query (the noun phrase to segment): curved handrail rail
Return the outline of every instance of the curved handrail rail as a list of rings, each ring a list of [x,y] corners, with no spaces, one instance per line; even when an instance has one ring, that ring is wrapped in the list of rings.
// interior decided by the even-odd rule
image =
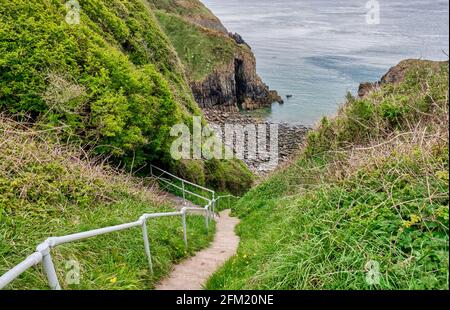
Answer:
[[[230,198],[240,199],[241,197],[230,194],[226,195],[223,195],[218,197],[214,199],[213,209],[213,213],[216,214],[215,209],[216,205],[217,201],[218,203],[221,199]]]
[[[183,231],[183,238],[186,247],[188,245],[187,236],[186,215],[188,211],[200,211],[204,212],[206,229],[208,230],[209,223],[211,216],[211,209],[214,209],[215,200],[214,196],[215,192],[211,190],[174,176],[176,178],[184,182],[206,190],[214,195],[212,200],[199,195],[198,196],[208,201],[208,203],[204,208],[184,207],[178,212],[155,213],[149,214],[143,214],[137,221],[123,224],[96,229],[64,236],[50,237],[36,247],[36,251],[0,277],[0,289],[2,289],[26,271],[32,267],[42,263],[44,272],[46,275],[50,288],[56,290],[60,290],[61,286],[58,279],[51,255],[51,249],[60,245],[72,242],[81,241],[89,238],[125,230],[141,226],[145,251],[148,260],[149,268],[151,273],[153,273],[153,267],[147,228],[147,220],[154,218],[180,216],[182,217]],[[172,176],[171,174],[159,168],[152,166]],[[183,193],[186,192],[197,195],[184,189]]]

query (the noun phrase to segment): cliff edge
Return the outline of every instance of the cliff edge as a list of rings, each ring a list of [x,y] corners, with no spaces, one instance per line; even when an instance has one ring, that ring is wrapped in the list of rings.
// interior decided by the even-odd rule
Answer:
[[[213,108],[223,110],[253,109],[268,106],[273,102],[282,100],[276,91],[271,91],[258,75],[256,71],[256,60],[250,47],[239,34],[229,33],[217,17],[198,0],[179,0],[167,1],[149,0],[156,12],[156,15],[162,27],[172,42],[182,62],[196,101],[203,108]]]

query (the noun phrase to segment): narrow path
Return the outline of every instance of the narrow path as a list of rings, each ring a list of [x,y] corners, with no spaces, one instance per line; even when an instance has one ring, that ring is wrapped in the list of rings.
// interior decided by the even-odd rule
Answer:
[[[163,280],[156,286],[155,290],[200,290],[211,275],[231,257],[235,254],[239,243],[239,238],[234,231],[236,226],[239,222],[239,220],[230,216],[230,210],[225,210],[220,213],[220,217],[216,217],[216,235],[214,240],[210,247],[199,252],[193,257],[175,266],[169,277]]]

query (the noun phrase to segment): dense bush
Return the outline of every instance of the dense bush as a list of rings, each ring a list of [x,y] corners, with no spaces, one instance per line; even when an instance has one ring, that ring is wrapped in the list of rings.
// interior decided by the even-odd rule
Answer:
[[[183,122],[187,123],[192,115],[200,115],[176,53],[170,42],[159,26],[147,2],[142,0],[80,0],[80,24],[69,25],[65,19],[68,12],[64,1],[52,0],[34,1],[13,0],[1,2],[0,11],[0,110],[14,115],[19,119],[30,118],[39,124],[64,128],[61,140],[80,140],[97,154],[108,156],[117,164],[135,170],[150,161],[157,161],[166,167],[176,167],[180,164],[172,160],[169,153],[172,138],[169,133],[172,125]],[[249,172],[244,166],[242,173],[245,177]]]

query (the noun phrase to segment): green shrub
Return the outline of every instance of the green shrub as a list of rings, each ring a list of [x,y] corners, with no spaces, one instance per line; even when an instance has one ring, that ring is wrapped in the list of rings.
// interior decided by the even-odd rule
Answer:
[[[397,127],[401,125],[403,120],[403,116],[409,112],[408,108],[407,103],[408,98],[403,96],[404,97],[383,100],[379,107],[380,112],[382,118],[388,122],[392,127]]]
[[[173,167],[174,171],[182,169],[171,157],[169,151],[173,139],[170,135],[170,128],[176,123],[188,123],[192,116],[201,114],[194,100],[185,77],[185,72],[172,45],[160,27],[147,3],[141,0],[112,1],[96,0],[80,0],[81,18],[79,25],[69,25],[65,20],[67,12],[63,1],[48,0],[40,1],[12,0],[0,6],[0,102],[0,111],[13,115],[19,120],[30,119],[48,130],[48,125],[65,128],[58,139],[83,143],[97,154],[108,157],[115,164],[134,171],[155,160],[166,167]],[[207,178],[204,171],[198,174],[200,181]],[[216,46],[220,45],[221,39],[217,39]]]

